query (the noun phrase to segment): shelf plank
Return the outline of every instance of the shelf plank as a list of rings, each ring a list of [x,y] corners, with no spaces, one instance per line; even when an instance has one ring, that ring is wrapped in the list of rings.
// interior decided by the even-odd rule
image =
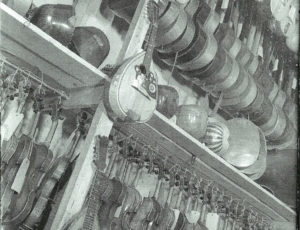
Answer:
[[[36,66],[46,75],[52,78],[66,89],[95,85],[103,79],[107,79],[106,75],[74,53],[57,41],[21,16],[4,4],[0,2],[1,28],[1,49],[19,57],[34,66]]]
[[[121,131],[127,133],[132,133],[136,135],[142,140],[152,146],[158,145],[161,153],[164,155],[168,155],[178,161],[184,162],[185,166],[191,168],[191,162],[192,156],[196,156],[196,161],[193,166],[196,171],[197,171],[205,177],[214,181],[241,199],[245,199],[246,203],[267,216],[273,220],[290,221],[295,221],[296,213],[277,198],[270,194],[255,182],[245,175],[241,173],[222,158],[218,156],[210,150],[203,144],[198,141],[175,124],[171,122],[158,112],[156,111],[150,121],[145,124],[116,125],[116,127]]]

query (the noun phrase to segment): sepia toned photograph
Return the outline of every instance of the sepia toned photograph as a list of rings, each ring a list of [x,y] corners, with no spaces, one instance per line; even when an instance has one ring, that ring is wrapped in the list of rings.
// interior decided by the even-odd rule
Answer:
[[[1,143],[0,216],[0,230],[298,230],[299,215],[298,146],[299,0],[0,0],[0,139]]]

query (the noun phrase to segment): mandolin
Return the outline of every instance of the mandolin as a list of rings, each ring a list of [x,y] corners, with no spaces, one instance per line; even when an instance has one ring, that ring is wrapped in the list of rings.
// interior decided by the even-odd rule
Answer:
[[[108,91],[108,100],[110,108],[118,118],[122,120],[129,119],[130,121],[141,122],[146,122],[151,118],[156,107],[157,91],[157,77],[153,67],[151,65],[157,29],[158,7],[154,1],[150,1],[148,5],[148,18],[150,22],[150,26],[148,31],[149,37],[149,41],[146,45],[146,50],[127,60],[119,67],[113,78]]]

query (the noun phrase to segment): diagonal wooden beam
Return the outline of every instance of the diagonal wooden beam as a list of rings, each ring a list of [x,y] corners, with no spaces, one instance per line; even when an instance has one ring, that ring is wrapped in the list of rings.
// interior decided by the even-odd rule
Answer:
[[[126,59],[134,55],[140,51],[149,26],[149,22],[147,18],[146,11],[147,4],[149,0],[140,0],[130,25],[129,29],[127,33],[121,50],[118,57],[117,63],[121,63]]]
[[[80,154],[77,160],[73,171],[63,195],[55,217],[50,230],[58,230],[62,229],[63,225],[74,215],[80,211],[84,203],[85,198],[88,192],[90,185],[94,172],[92,168],[94,137],[97,135],[108,136],[113,126],[113,122],[107,117],[105,109],[102,101],[98,106],[95,113],[89,130],[85,140],[84,144],[80,146]]]

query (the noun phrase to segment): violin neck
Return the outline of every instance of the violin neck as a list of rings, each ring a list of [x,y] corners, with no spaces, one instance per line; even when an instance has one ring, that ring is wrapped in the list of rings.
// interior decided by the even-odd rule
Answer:
[[[46,144],[49,144],[49,146],[53,138],[55,132],[58,125],[58,120],[56,119],[52,121],[51,127],[49,132],[46,138]]]
[[[150,72],[150,68],[152,60],[153,53],[154,49],[155,42],[157,31],[157,24],[152,24],[151,22],[149,29],[149,40],[147,45],[146,52],[143,62],[148,74]]]

